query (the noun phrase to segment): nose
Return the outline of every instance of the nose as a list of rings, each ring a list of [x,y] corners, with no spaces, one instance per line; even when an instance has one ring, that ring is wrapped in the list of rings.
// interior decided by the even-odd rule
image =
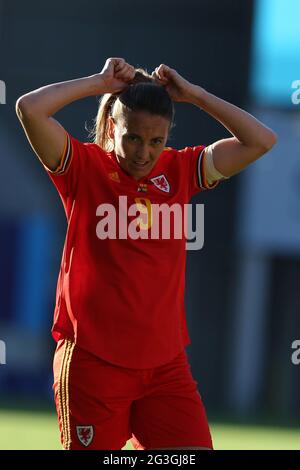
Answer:
[[[147,146],[145,145],[141,145],[137,151],[136,156],[137,159],[141,161],[147,161],[149,158],[149,150]]]

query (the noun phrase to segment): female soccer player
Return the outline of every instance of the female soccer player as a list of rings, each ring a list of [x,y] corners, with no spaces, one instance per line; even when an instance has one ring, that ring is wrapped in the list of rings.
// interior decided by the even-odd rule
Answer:
[[[45,86],[20,97],[16,104],[16,111],[30,143],[57,189],[63,202],[68,224],[57,288],[56,305],[52,332],[57,344],[54,360],[54,391],[63,448],[68,449],[121,449],[130,437],[135,449],[212,449],[212,442],[203,404],[189,365],[185,348],[190,342],[187,329],[184,304],[186,237],[175,234],[175,230],[184,228],[184,223],[172,224],[166,209],[173,207],[175,218],[195,193],[215,187],[220,181],[237,173],[267,152],[277,142],[275,133],[245,111],[209,93],[200,86],[189,82],[171,68],[161,63],[150,76],[144,69],[136,69],[122,58],[109,58],[100,73],[87,77]],[[232,136],[208,146],[199,145],[178,150],[165,146],[174,121],[174,102],[186,102],[197,106],[220,122],[231,132]],[[94,143],[83,143],[71,136],[52,116],[60,109],[76,100],[92,95],[102,95],[95,126]],[[157,220],[165,223],[163,235]]]

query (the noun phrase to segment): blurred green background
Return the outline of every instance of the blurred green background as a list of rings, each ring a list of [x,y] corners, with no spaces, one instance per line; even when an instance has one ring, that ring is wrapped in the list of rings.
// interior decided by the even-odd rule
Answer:
[[[18,410],[5,408],[7,409],[0,409],[0,450],[57,450],[62,449],[58,429],[56,414],[48,410]],[[215,450],[300,450],[300,429],[290,427],[277,426],[274,424],[257,424],[255,425],[247,424],[211,421],[211,429]],[[123,450],[133,450],[129,440]]]

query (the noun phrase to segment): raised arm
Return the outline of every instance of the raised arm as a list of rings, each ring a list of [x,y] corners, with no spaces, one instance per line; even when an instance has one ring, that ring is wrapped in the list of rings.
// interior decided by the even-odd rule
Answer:
[[[222,139],[212,144],[213,160],[215,168],[223,175],[229,177],[237,173],[262,156],[272,148],[277,141],[277,136],[275,132],[247,112],[209,93],[200,87],[195,86],[190,102],[196,105],[216,119],[233,134],[233,137]]]
[[[79,99],[89,96],[120,91],[127,86],[129,81],[134,77],[134,68],[128,64],[121,58],[108,58],[101,72],[90,76],[73,80],[52,84],[45,86],[21,96],[16,103],[16,113],[23,127],[30,144],[40,161],[53,171],[58,167],[62,156],[66,139],[66,132],[62,125],[52,117],[54,114],[65,106]]]
[[[233,137],[223,139],[212,144],[213,152],[213,160],[216,170],[226,177],[229,177],[239,172],[270,150],[277,141],[277,136],[275,132],[247,112],[211,94],[202,88],[187,81],[175,71],[162,63],[153,73],[157,80],[164,85],[174,101],[188,102],[199,107],[217,120],[225,127],[229,130]]]

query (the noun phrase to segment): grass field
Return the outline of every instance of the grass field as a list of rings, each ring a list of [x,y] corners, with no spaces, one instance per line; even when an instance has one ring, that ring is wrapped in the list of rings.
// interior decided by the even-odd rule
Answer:
[[[0,450],[47,449],[53,450],[61,449],[57,425],[56,416],[48,412],[0,410]],[[300,428],[296,429],[255,426],[247,426],[217,423],[211,423],[211,427],[215,449],[231,449],[235,450],[240,449],[295,449],[300,450]],[[124,449],[132,449],[129,441]]]

